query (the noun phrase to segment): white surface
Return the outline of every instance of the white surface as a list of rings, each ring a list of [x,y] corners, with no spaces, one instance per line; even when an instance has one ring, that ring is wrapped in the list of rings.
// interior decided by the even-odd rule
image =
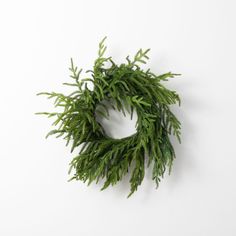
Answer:
[[[17,1],[0,1],[0,79],[1,123],[0,141],[1,145],[0,174],[0,236],[28,236],[101,235],[105,236],[116,235],[207,236],[236,235],[236,183],[235,121],[236,117],[235,107],[236,101],[235,84],[236,27],[235,0],[200,0],[132,1],[128,0],[112,1],[105,0],[95,1],[88,0],[84,1],[53,0]],[[35,94],[40,91],[62,90],[61,82],[69,81],[68,73],[69,57],[73,57],[79,66],[89,70],[96,55],[98,41],[105,35],[108,36],[108,51],[116,61],[121,62],[129,54],[134,54],[140,47],[152,49],[149,66],[157,73],[171,71],[182,74],[181,78],[171,80],[167,85],[178,91],[182,98],[182,108],[173,108],[182,123],[182,145],[175,144],[177,158],[174,164],[172,175],[165,178],[157,191],[148,173],[139,191],[127,200],[128,184],[124,183],[100,193],[99,186],[93,185],[89,187],[79,182],[67,183],[68,164],[73,156],[65,146],[63,141],[52,138],[45,141],[44,137],[52,122],[44,117],[35,116],[33,112],[51,110],[50,103],[42,97],[36,97]],[[130,132],[128,127],[121,132]]]

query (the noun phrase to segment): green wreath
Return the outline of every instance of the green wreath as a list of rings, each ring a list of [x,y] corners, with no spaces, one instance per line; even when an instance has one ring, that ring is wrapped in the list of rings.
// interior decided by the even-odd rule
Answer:
[[[80,145],[83,145],[78,155],[71,161],[69,174],[74,169],[73,179],[90,183],[94,181],[98,182],[101,179],[105,179],[102,190],[111,185],[115,185],[119,181],[129,172],[131,173],[130,182],[131,188],[128,196],[134,193],[142,182],[145,172],[145,162],[148,166],[152,163],[153,170],[152,177],[155,180],[157,187],[167,167],[170,172],[175,154],[174,150],[169,138],[170,135],[175,135],[180,142],[180,122],[170,110],[169,105],[181,102],[176,92],[169,90],[160,83],[177,75],[170,72],[162,75],[156,75],[149,70],[142,70],[139,66],[140,63],[146,63],[148,50],[144,51],[140,49],[131,61],[127,56],[127,64],[116,65],[110,57],[103,57],[107,47],[104,45],[105,37],[99,44],[98,58],[95,61],[93,69],[86,72],[90,74],[90,78],[80,79],[81,70],[74,66],[72,59],[70,70],[75,83],[64,83],[67,85],[75,87],[75,91],[67,96],[60,93],[39,93],[55,99],[55,107],[62,107],[64,111],[49,113],[50,112],[37,113],[46,115],[49,117],[57,117],[53,124],[58,127],[49,132],[46,136],[55,135],[58,137],[63,136],[67,143],[72,145],[71,152]],[[96,118],[97,113],[102,116],[108,118],[109,115],[107,103],[103,102],[106,101],[115,109],[124,113],[129,111],[132,120],[133,111],[135,110],[138,116],[136,124],[137,132],[131,136],[119,139],[114,139],[108,136],[101,125]],[[94,86],[93,90],[88,89],[87,82],[92,82]]]

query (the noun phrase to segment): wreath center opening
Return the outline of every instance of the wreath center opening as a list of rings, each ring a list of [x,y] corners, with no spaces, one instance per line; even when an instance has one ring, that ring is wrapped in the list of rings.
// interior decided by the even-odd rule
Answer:
[[[120,111],[116,108],[112,107],[108,102],[103,102],[103,104],[105,104],[107,108],[106,116],[102,115],[100,111],[102,109],[97,108],[95,113],[97,122],[99,122],[103,128],[107,136],[114,139],[120,139],[128,137],[136,133],[137,133],[136,125],[137,119],[137,114],[135,110],[133,112],[132,117],[130,112],[128,112],[125,108],[124,112]]]

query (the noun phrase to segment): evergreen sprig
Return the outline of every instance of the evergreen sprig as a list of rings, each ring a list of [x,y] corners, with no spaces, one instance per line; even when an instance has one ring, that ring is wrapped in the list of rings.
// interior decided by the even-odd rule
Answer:
[[[175,155],[174,150],[169,138],[170,135],[175,135],[180,143],[180,123],[168,106],[176,103],[180,104],[180,99],[177,93],[168,89],[161,82],[178,75],[170,72],[160,75],[156,75],[149,70],[144,70],[140,68],[140,64],[147,62],[149,49],[145,50],[140,49],[136,54],[132,60],[128,56],[125,63],[118,65],[113,61],[111,57],[105,57],[106,47],[104,44],[105,38],[99,43],[98,58],[95,60],[93,70],[86,71],[90,76],[80,79],[82,69],[80,70],[75,66],[72,59],[70,69],[71,77],[75,82],[63,84],[74,87],[75,91],[68,95],[53,92],[49,93],[39,93],[39,95],[45,95],[49,98],[54,100],[55,107],[62,107],[63,112],[47,112],[39,113],[55,118],[53,125],[57,127],[50,131],[46,136],[55,135],[59,137],[63,136],[66,141],[66,145],[71,144],[71,152],[75,150],[78,146],[82,145],[80,152],[71,161],[69,174],[74,171],[72,179],[86,181],[90,184],[94,181],[98,182],[101,178],[105,180],[102,190],[111,185],[115,185],[119,181],[129,172],[131,173],[130,183],[131,187],[129,197],[135,192],[143,180],[145,172],[145,159],[149,168],[151,162],[153,167],[152,177],[157,187],[167,167],[170,171]],[[101,125],[96,119],[97,114],[109,119],[109,114],[107,104],[103,101],[108,101],[114,108],[124,113],[129,112],[132,116],[135,109],[138,116],[136,126],[137,132],[131,136],[120,139],[114,139],[108,136]],[[92,90],[88,89],[87,82],[92,82],[94,86]]]

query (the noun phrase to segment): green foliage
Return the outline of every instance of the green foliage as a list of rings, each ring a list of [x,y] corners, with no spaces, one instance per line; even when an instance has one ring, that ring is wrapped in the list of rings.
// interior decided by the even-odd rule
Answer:
[[[149,166],[152,162],[153,170],[152,178],[158,185],[167,167],[170,172],[175,154],[174,150],[169,138],[170,135],[175,135],[180,142],[180,122],[170,110],[169,106],[176,103],[180,104],[180,99],[177,93],[166,88],[161,82],[178,75],[170,72],[160,75],[156,75],[149,70],[144,70],[140,68],[140,64],[145,63],[149,59],[147,55],[149,51],[140,49],[132,60],[126,58],[127,63],[119,65],[113,62],[112,57],[105,57],[106,46],[104,45],[105,37],[99,44],[98,57],[95,61],[93,70],[87,71],[89,74],[88,78],[80,79],[81,71],[74,64],[72,58],[70,69],[73,83],[64,83],[66,85],[75,87],[75,91],[69,95],[65,95],[60,93],[40,93],[54,100],[55,107],[62,107],[62,112],[48,112],[39,113],[55,118],[53,125],[57,127],[50,131],[47,136],[54,135],[57,137],[64,137],[67,145],[71,143],[71,151],[81,145],[82,147],[80,151],[71,162],[70,173],[74,172],[72,179],[79,180],[90,183],[94,181],[98,182],[101,179],[105,179],[104,185],[102,189],[106,189],[109,185],[114,185],[124,177],[129,171],[131,174],[130,183],[131,187],[129,196],[133,194],[142,182],[145,172],[145,162]],[[132,115],[135,109],[138,116],[136,133],[128,137],[120,139],[114,139],[107,136],[103,128],[96,119],[96,114],[109,118],[109,114],[107,106],[102,102],[105,100],[113,104],[114,108],[124,113],[128,111]],[[92,82],[94,86],[93,90],[88,89],[87,82]]]

